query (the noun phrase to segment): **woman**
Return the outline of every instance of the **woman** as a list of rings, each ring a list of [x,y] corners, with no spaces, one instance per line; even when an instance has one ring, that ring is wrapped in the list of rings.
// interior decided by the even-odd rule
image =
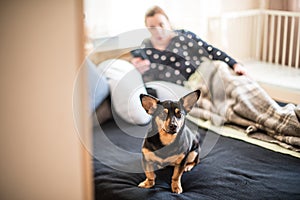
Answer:
[[[108,60],[102,63],[98,68],[100,73],[107,77],[110,84],[111,101],[116,115],[113,117],[119,116],[124,120],[130,123],[137,124],[147,124],[150,118],[143,109],[140,103],[139,95],[146,92],[144,85],[146,82],[146,87],[153,89],[151,94],[155,94],[160,100],[169,99],[177,99],[190,91],[187,88],[183,87],[184,83],[202,62],[202,57],[210,58],[214,60],[221,60],[225,62],[238,74],[242,75],[246,74],[245,69],[232,58],[222,51],[206,43],[193,33],[185,30],[172,30],[168,17],[160,7],[154,6],[145,14],[145,24],[152,36],[144,40],[140,49],[131,52],[135,56],[130,63],[118,59]]]
[[[168,17],[164,11],[159,6],[153,6],[145,15],[145,24],[151,34],[151,37],[145,40],[142,45],[143,54],[147,56],[147,60],[140,57],[136,57],[131,60],[132,63],[143,76],[145,82],[156,80],[162,80],[176,83],[182,86],[184,81],[188,79],[191,74],[194,73],[195,69],[200,65],[202,57],[207,57],[213,60],[220,60],[225,62],[234,70],[236,74],[243,75],[247,74],[245,68],[238,63],[224,52],[208,44],[193,33],[185,30],[173,30]]]

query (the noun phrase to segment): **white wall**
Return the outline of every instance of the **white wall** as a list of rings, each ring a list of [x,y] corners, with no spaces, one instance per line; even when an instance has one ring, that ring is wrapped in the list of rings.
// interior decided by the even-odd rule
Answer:
[[[154,0],[150,1],[146,0],[128,0],[124,1],[114,0],[84,0],[84,7],[87,27],[92,35],[96,37],[103,36],[111,36],[136,29],[144,28],[144,15],[147,9],[154,5],[158,5],[164,9],[169,16],[172,23],[175,27],[189,28],[196,29],[195,32],[201,32],[202,21],[211,16],[216,16],[223,12],[224,12],[257,8],[261,2],[266,0],[243,0],[242,5],[239,0],[177,0]]]
[[[114,36],[119,34],[137,29],[145,28],[144,23],[144,15],[147,9],[154,5],[158,5],[164,9],[169,16],[172,23],[175,27],[183,27],[189,29],[194,29],[195,32],[201,32],[201,21],[207,12],[207,3],[203,0],[176,0],[172,1],[168,0],[154,0],[150,1],[146,0],[129,0],[125,1],[111,0],[104,0],[100,1],[94,0],[85,0],[85,4],[86,24],[91,36],[96,37]],[[212,9],[214,12],[216,9]]]
[[[136,30],[144,29],[144,15],[147,9],[154,5],[158,5],[164,9],[169,17],[174,28],[183,28],[194,32],[204,39],[209,39],[207,28],[207,18],[213,16],[217,16],[224,12],[258,8],[261,2],[266,0],[243,0],[243,3],[240,3],[240,0],[163,0],[128,0],[124,1],[114,0],[85,0],[86,27],[90,38],[104,38],[126,34],[130,32],[132,33]],[[138,46],[141,42],[140,37],[137,37],[133,42]]]

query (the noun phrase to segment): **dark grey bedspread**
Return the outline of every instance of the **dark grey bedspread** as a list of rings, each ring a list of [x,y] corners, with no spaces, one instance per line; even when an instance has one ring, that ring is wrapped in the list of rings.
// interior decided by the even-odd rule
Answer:
[[[183,193],[179,195],[171,193],[170,184],[170,179],[173,168],[168,168],[157,171],[157,179],[155,187],[151,189],[144,189],[136,187],[145,177],[141,170],[140,158],[141,158],[140,150],[142,143],[142,138],[145,134],[146,127],[136,127],[122,122],[117,124],[112,120],[100,127],[94,128],[94,179],[95,199],[101,200],[112,199],[126,199],[130,200],[157,199],[193,199],[252,199],[300,199],[300,159],[268,150],[245,142],[224,137],[207,130],[191,127],[194,130],[198,131],[202,138],[202,154],[200,164],[195,167],[191,172],[184,173],[182,179]],[[190,123],[189,126],[195,126]]]

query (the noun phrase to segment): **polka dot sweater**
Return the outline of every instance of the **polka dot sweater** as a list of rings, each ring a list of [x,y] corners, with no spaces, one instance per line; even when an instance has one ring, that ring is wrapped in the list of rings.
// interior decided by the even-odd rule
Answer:
[[[162,51],[154,48],[149,38],[144,40],[140,48],[147,57],[151,64],[150,69],[143,74],[143,80],[147,82],[155,80],[162,80],[175,83],[182,85],[196,69],[201,63],[203,57],[205,57],[214,60],[220,60],[225,62],[232,68],[235,63],[237,63],[235,60],[222,51],[208,44],[193,33],[189,31],[183,30],[176,30],[176,36],[172,38],[169,44],[166,49]]]

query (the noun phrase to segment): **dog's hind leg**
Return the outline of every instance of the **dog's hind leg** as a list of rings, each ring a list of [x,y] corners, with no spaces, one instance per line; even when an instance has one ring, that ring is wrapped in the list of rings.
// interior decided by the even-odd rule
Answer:
[[[195,151],[193,151],[189,153],[187,159],[187,163],[185,167],[185,170],[183,171],[191,171],[191,169],[199,162],[197,162],[199,154]]]

